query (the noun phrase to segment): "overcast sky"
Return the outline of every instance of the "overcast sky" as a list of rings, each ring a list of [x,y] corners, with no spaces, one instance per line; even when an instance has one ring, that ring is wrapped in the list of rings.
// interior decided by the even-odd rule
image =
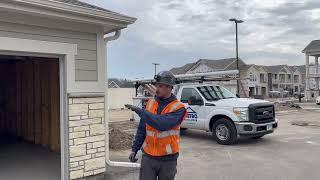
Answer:
[[[138,18],[137,22],[124,30],[120,39],[111,43],[108,48],[108,77],[130,78],[153,77],[153,62],[161,63],[160,70],[167,70],[177,66],[181,66],[187,63],[194,62],[201,58],[210,59],[215,59],[235,57],[235,24],[227,20],[234,17],[244,20],[246,22],[239,25],[239,50],[240,56],[247,64],[271,65],[282,64],[297,65],[304,64],[304,57],[301,51],[312,39],[319,39],[320,27],[320,0],[199,0],[82,0],[121,13]]]

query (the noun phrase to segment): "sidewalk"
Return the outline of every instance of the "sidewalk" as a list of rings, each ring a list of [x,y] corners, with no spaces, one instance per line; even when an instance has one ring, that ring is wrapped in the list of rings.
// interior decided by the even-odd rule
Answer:
[[[139,178],[139,168],[133,168],[115,167],[109,167],[111,166],[107,167],[107,173],[105,175],[105,180],[138,180]]]

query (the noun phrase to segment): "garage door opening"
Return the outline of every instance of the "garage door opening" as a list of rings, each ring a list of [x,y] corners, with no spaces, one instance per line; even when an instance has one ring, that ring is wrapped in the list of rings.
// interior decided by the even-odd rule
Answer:
[[[0,56],[0,169],[1,179],[60,179],[61,170],[60,165],[60,103],[59,59],[36,57],[8,56]]]

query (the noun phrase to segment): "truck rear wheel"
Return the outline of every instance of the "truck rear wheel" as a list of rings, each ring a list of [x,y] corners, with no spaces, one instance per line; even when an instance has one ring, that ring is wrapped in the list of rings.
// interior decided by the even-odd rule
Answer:
[[[213,124],[212,128],[212,132],[213,136],[217,142],[217,143],[225,145],[230,145],[235,143],[237,139],[237,133],[236,128],[232,122],[229,119],[223,118],[218,120]]]

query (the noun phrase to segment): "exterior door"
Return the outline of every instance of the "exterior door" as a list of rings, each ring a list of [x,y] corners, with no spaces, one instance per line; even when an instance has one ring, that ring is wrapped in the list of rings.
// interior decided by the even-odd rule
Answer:
[[[249,95],[251,98],[254,94],[255,96],[255,88],[253,87],[249,87]]]
[[[266,96],[266,87],[262,87],[261,90],[261,95]]]
[[[184,88],[182,91],[181,98],[181,102],[186,104],[186,108],[188,113],[188,115],[186,119],[183,123],[183,127],[189,128],[204,129],[204,128],[206,117],[204,102],[203,98],[198,91],[194,88]]]

